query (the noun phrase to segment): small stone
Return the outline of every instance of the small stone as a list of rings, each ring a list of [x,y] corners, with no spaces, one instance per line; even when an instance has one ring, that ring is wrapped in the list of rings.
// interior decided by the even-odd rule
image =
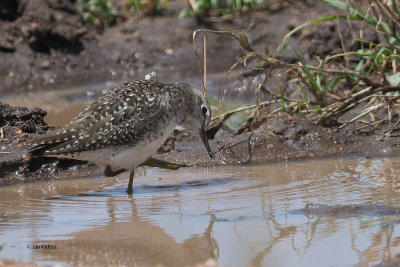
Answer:
[[[135,39],[136,39],[140,40],[142,35],[142,32],[138,30],[139,31],[135,31],[132,35],[132,38]]]
[[[168,55],[172,55],[174,52],[174,50],[170,48],[166,48],[168,49],[165,49],[165,53]]]
[[[41,68],[44,69],[49,69],[51,65],[51,62],[48,60],[46,60],[41,63]]]
[[[21,130],[17,130],[16,133],[18,135],[22,135],[23,131]]]
[[[14,43],[3,39],[0,39],[0,51],[7,52],[15,52],[16,50],[16,48],[14,44],[12,44]]]

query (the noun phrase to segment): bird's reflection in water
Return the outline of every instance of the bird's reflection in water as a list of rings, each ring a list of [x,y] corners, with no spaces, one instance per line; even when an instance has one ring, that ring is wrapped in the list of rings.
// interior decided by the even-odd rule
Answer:
[[[35,251],[47,261],[63,261],[75,266],[80,265],[90,264],[94,266],[111,265],[140,266],[154,266],[160,264],[163,266],[187,266],[205,262],[210,259],[218,260],[219,249],[216,241],[213,236],[213,228],[215,216],[211,214],[208,226],[202,235],[194,235],[180,243],[176,241],[173,237],[166,233],[164,229],[138,216],[134,196],[132,196],[132,220],[123,222],[115,221],[116,213],[112,197],[107,201],[108,211],[110,218],[110,223],[106,225],[83,231],[71,234],[73,239],[53,241],[50,243],[58,248],[56,249]]]

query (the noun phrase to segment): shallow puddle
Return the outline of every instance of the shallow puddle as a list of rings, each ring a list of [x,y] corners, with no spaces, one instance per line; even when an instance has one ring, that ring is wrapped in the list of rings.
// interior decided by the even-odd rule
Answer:
[[[126,173],[114,178],[89,178],[28,184],[0,188],[0,240],[3,244],[0,254],[0,258],[9,258],[20,261],[47,264],[102,266],[108,265],[151,266],[161,263],[166,266],[192,265],[214,258],[221,266],[320,266],[369,265],[393,257],[400,252],[400,232],[398,210],[400,206],[400,159],[387,158],[371,159],[350,158],[313,161],[304,161],[254,166],[238,166],[207,168],[183,168],[177,171],[169,171],[153,168],[139,170],[135,179],[133,196],[128,196],[125,191],[128,179]]]

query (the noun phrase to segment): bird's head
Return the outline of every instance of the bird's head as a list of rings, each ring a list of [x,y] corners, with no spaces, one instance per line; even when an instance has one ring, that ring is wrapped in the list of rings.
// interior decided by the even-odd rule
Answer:
[[[207,150],[211,159],[213,154],[209,145],[207,136],[206,135],[206,128],[210,121],[211,117],[211,109],[209,104],[205,97],[198,91],[191,88],[190,89],[192,93],[191,98],[192,106],[188,114],[186,114],[186,119],[183,124],[184,127],[193,131],[199,133],[200,136]]]

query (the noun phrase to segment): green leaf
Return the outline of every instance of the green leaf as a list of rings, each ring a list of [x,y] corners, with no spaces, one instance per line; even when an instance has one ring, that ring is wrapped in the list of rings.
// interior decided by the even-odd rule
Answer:
[[[389,75],[387,75],[387,79],[390,85],[394,87],[400,85],[400,72],[396,72],[396,73]]]
[[[331,81],[328,86],[329,89],[331,90],[335,89],[335,88],[339,83],[340,81],[346,77],[346,75],[342,74],[338,75],[336,75]]]
[[[279,90],[280,97],[281,99],[281,103],[283,111],[286,112],[286,105],[284,96],[282,90]]]
[[[323,90],[322,88],[314,78],[311,73],[308,67],[305,63],[303,63],[304,61],[300,54],[294,48],[294,52],[295,52],[297,57],[298,57],[300,62],[302,62],[302,66],[301,67],[303,71],[306,75],[312,86],[317,89],[321,94]]]
[[[398,35],[396,38],[392,36],[390,36],[389,39],[389,44],[394,47],[398,47],[396,48],[400,49],[400,40]]]
[[[283,53],[286,47],[291,36],[295,34],[297,32],[301,30],[301,29],[310,25],[318,23],[335,19],[335,16],[329,16],[331,17],[327,17],[309,22],[307,22],[298,26],[292,30],[287,34],[285,36],[281,45],[281,56],[283,56]]]
[[[182,19],[191,17],[195,17],[196,14],[194,13],[196,12],[190,9],[185,9],[181,11],[179,15],[179,18]]]
[[[78,0],[82,8],[82,15],[84,23],[91,23],[96,25],[100,27],[104,27],[106,25],[113,25],[116,21],[117,11],[112,4],[112,3],[107,0]]]
[[[320,111],[321,110],[321,106],[319,105],[314,105],[309,101],[307,99],[307,105],[312,108],[312,109],[316,111]]]
[[[389,34],[392,34],[392,31],[387,23],[380,21],[376,18],[375,17],[366,15],[365,13],[347,4],[346,2],[338,0],[320,0],[323,2],[327,3],[327,4],[344,10],[351,14],[359,20],[363,20],[367,22],[375,27],[377,27]]]

